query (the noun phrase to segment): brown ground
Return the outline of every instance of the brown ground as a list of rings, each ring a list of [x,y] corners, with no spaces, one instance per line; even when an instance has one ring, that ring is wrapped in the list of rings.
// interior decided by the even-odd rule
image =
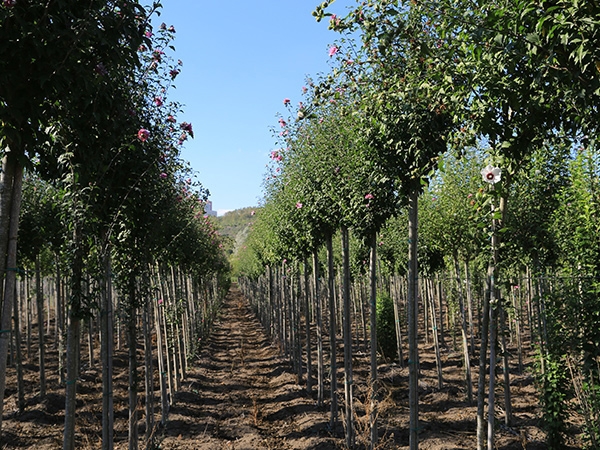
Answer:
[[[269,341],[241,293],[234,287],[226,299],[221,316],[207,345],[189,373],[171,408],[167,427],[157,433],[157,449],[237,449],[336,449],[344,447],[343,429],[341,424],[334,430],[329,429],[329,409],[317,407],[315,397],[306,394],[304,385],[298,385],[289,363]],[[434,450],[475,449],[475,407],[465,403],[459,353],[443,352],[444,388],[437,390],[437,375],[432,347],[422,346],[420,390],[420,448]],[[33,448],[43,450],[62,448],[62,428],[64,417],[64,389],[58,385],[56,374],[56,352],[50,351],[48,369],[48,396],[42,403],[37,395],[38,384],[35,364],[25,365],[27,407],[23,414],[17,413],[14,370],[9,373],[1,449]],[[543,433],[539,429],[539,405],[532,376],[511,374],[511,389],[513,397],[514,423],[510,428],[499,424],[496,448],[502,450],[524,449],[537,450],[545,449]],[[408,370],[382,363],[379,369],[382,382],[379,428],[381,449],[408,449],[408,411],[407,392]],[[101,371],[98,364],[83,369],[78,388],[77,449],[99,449],[101,430]],[[127,366],[124,352],[117,352],[115,360],[115,449],[127,449]],[[368,376],[368,355],[359,353],[354,360],[357,425],[357,441],[362,443],[368,434],[362,400],[368,397],[364,381]],[[343,387],[341,351],[339,350],[338,379]],[[498,388],[497,402],[502,403],[502,389]],[[147,448],[141,440],[139,448]],[[496,416],[502,417],[500,407]],[[343,406],[343,392],[339,402]]]

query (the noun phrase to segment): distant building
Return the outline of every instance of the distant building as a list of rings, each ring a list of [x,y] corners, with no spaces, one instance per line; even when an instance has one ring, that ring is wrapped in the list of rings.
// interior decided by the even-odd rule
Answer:
[[[217,217],[217,211],[213,211],[212,206],[212,201],[207,201],[205,207],[205,214],[209,216],[216,217]]]

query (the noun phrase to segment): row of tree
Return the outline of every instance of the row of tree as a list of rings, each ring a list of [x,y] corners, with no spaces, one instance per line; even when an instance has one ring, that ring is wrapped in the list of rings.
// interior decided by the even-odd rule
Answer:
[[[176,390],[185,362],[197,346],[191,343],[207,332],[203,324],[210,323],[226,283],[227,266],[219,236],[203,214],[208,192],[195,180],[189,167],[180,157],[180,148],[193,133],[192,124],[177,119],[182,107],[168,99],[182,64],[172,59],[174,27],[150,21],[161,13],[159,1],[146,8],[136,1],[53,1],[4,1],[0,7],[0,144],[3,156],[0,198],[0,274],[1,321],[0,346],[0,413],[3,403],[11,319],[20,315],[13,308],[18,274],[23,270],[36,274],[41,386],[40,397],[44,397],[44,340],[43,311],[54,310],[48,317],[56,323],[60,357],[66,357],[59,377],[65,388],[64,449],[75,449],[76,388],[79,376],[82,323],[95,323],[100,331],[103,375],[103,448],[113,448],[112,368],[114,312],[117,308],[126,335],[130,369],[129,398],[129,449],[137,449],[138,369],[136,349],[142,328],[146,339],[146,378],[153,381],[152,353]],[[55,274],[56,295],[52,303],[41,295],[44,274]],[[164,421],[168,403],[165,389],[161,389]],[[158,348],[150,345],[151,332],[157,335]],[[147,410],[147,421],[154,417],[154,410]],[[152,381],[147,392],[154,392]]]
[[[407,275],[410,449],[418,448],[418,375],[417,324],[419,273],[434,273],[445,265],[457,277],[469,280],[472,272],[486,281],[486,293],[476,314],[481,317],[477,393],[477,448],[494,448],[494,405],[497,328],[510,292],[510,269],[535,281],[539,323],[535,326],[541,359],[542,396],[546,413],[549,445],[561,449],[564,432],[563,386],[569,378],[588,419],[587,435],[593,445],[596,440],[599,341],[591,329],[597,329],[597,301],[592,299],[597,286],[596,183],[596,140],[600,94],[600,59],[597,54],[598,6],[565,1],[403,2],[387,0],[360,3],[344,17],[330,14],[327,1],[313,12],[318,20],[328,16],[330,27],[345,36],[329,50],[333,70],[316,81],[308,80],[303,99],[294,109],[288,99],[283,100],[290,114],[279,118],[277,150],[272,151],[273,168],[267,177],[265,200],[245,255],[239,256],[246,273],[256,278],[266,267],[280,266],[282,259],[302,261],[313,255],[315,271],[319,265],[315,256],[339,231],[341,250],[340,274],[345,352],[350,346],[350,298],[351,258],[348,250],[349,228],[360,242],[357,260],[368,261],[370,252],[372,380],[376,384],[375,268],[377,247],[393,271]],[[352,448],[352,372],[350,355],[345,353],[347,444]],[[472,328],[466,319],[466,307],[462,299],[459,304],[465,361]],[[371,446],[376,445],[376,425],[372,418]],[[486,416],[486,367],[490,373]]]

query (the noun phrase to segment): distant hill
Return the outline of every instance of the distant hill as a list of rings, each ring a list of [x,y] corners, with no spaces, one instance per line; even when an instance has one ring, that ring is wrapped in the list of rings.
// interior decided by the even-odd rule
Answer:
[[[253,212],[258,210],[258,207],[249,207],[228,212],[223,215],[216,218],[216,222],[220,235],[229,237],[232,242],[232,247],[227,249],[230,256],[236,253],[239,248],[243,245],[247,238],[252,224],[255,219]]]

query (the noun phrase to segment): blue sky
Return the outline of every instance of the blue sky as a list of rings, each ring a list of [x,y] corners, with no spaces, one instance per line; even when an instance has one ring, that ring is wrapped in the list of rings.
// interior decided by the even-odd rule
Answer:
[[[284,113],[283,98],[290,98],[294,104],[301,100],[301,92],[307,76],[315,76],[329,71],[328,47],[340,37],[328,28],[327,21],[317,23],[311,13],[319,0],[238,0],[227,1],[185,0],[162,0],[162,14],[154,24],[164,22],[175,27],[176,33],[174,58],[183,60],[182,72],[175,81],[176,90],[170,92],[170,99],[183,102],[185,112],[178,118],[193,123],[195,138],[186,142],[182,155],[197,173],[198,180],[209,190],[214,209],[220,212],[257,205],[262,195],[262,184],[269,159],[269,152],[277,146],[270,130],[277,124],[277,113]],[[349,5],[355,5],[355,0],[337,0],[328,10],[344,16]]]

